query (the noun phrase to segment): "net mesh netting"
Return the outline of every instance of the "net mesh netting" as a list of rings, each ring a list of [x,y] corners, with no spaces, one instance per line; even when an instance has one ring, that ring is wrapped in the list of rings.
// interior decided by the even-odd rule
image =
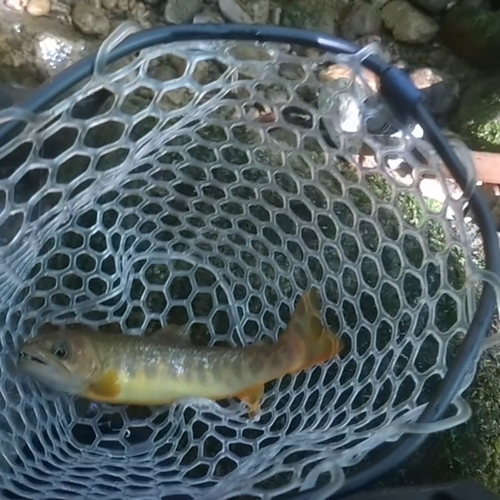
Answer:
[[[271,499],[317,485],[342,486],[345,469],[359,463],[370,450],[411,431],[467,328],[476,302],[465,277],[475,271],[469,265],[470,248],[463,229],[463,199],[448,186],[441,163],[429,144],[404,128],[388,130],[389,109],[378,93],[376,78],[360,68],[358,55],[339,58],[284,45],[217,41],[157,45],[100,70],[73,92],[36,117],[30,117],[23,131],[1,150],[0,220],[1,290],[0,465],[4,498],[155,498],[182,494],[209,499],[246,498]],[[268,384],[260,414],[251,420],[240,402],[191,400],[160,408],[109,406],[59,394],[16,376],[15,364],[19,345],[44,323],[87,325],[139,335],[168,323],[189,324],[194,343],[242,346],[266,337],[274,341],[287,323],[301,294],[313,284],[319,289],[325,322],[342,335],[346,348],[338,360]],[[420,187],[431,178],[443,188],[443,204],[423,198]],[[110,96],[89,118],[81,110],[104,88]],[[458,396],[449,426],[463,419],[468,408]]]

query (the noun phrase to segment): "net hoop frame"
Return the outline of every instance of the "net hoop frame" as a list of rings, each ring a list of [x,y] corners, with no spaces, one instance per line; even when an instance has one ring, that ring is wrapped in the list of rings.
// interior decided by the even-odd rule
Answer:
[[[411,118],[421,126],[425,135],[445,164],[462,190],[469,189],[469,206],[479,228],[484,247],[486,271],[500,277],[500,248],[492,214],[481,192],[475,186],[470,190],[466,168],[459,159],[424,105],[421,94],[404,72],[373,54],[367,54],[360,58],[362,65],[380,78],[380,91],[402,120]],[[237,24],[189,24],[153,28],[131,34],[110,50],[103,64],[109,64],[129,55],[155,45],[184,41],[228,40],[270,42],[293,44],[337,54],[360,54],[359,46],[321,32],[276,26]],[[459,390],[464,379],[472,372],[482,350],[497,307],[496,293],[491,283],[485,282],[470,327],[450,368],[415,425],[437,422],[444,414]],[[356,492],[385,475],[410,457],[424,442],[428,435],[423,426],[422,432],[412,432],[390,446],[385,454],[375,463],[346,478],[344,485],[332,495],[330,485],[310,489],[294,496],[294,500],[306,500],[315,496],[323,498],[339,499]],[[80,60],[37,88],[27,99],[15,105],[22,114],[36,114],[48,107],[52,101],[93,74],[97,66],[103,65],[102,56],[95,52]],[[19,121],[10,121],[0,125],[0,146],[11,140]],[[178,498],[166,496],[164,500]]]

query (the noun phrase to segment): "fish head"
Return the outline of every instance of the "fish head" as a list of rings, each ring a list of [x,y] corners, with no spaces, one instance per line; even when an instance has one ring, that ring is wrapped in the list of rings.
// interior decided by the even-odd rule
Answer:
[[[60,330],[41,333],[37,336],[28,340],[21,346],[18,363],[18,369],[20,373],[27,375],[39,382],[55,390],[72,394],[78,394],[85,390],[98,375],[99,367],[99,361],[90,341],[84,333]]]

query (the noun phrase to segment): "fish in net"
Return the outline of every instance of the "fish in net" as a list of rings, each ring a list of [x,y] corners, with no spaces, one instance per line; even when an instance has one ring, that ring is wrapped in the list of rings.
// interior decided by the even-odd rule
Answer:
[[[101,64],[111,43],[122,39],[129,26],[104,43],[93,75],[39,114],[26,117],[23,130],[1,147],[0,218],[1,292],[0,465],[4,498],[147,498],[182,495],[215,499],[273,499],[318,485],[332,484],[332,491],[342,486],[346,472],[370,451],[411,431],[469,326],[475,307],[476,290],[470,287],[475,272],[463,220],[464,196],[452,196],[446,171],[431,145],[397,120],[378,90],[377,77],[361,67],[360,55],[306,54],[287,44],[231,41],[177,42],[153,46],[108,65]],[[266,384],[259,414],[249,420],[245,406],[235,399],[213,401],[197,398],[162,406],[109,405],[51,391],[17,375],[16,366],[20,346],[47,323],[67,328],[76,325],[127,335],[143,335],[173,324],[185,325],[193,342],[207,346],[245,346],[260,341],[275,342],[290,320],[299,298],[311,287],[318,289],[321,319],[346,344],[339,357],[294,375],[287,375]],[[443,190],[445,203],[424,199],[418,186],[432,176]],[[449,426],[468,418],[468,407],[458,392]],[[106,98],[90,115],[81,111],[96,93]],[[13,109],[3,112],[3,119],[20,117]]]

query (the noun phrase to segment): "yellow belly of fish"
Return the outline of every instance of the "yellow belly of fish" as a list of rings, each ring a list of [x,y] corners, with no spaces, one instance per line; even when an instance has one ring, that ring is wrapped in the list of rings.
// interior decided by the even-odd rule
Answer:
[[[179,377],[172,379],[160,375],[153,377],[149,377],[143,372],[138,372],[132,377],[116,371],[108,371],[99,381],[91,385],[82,396],[92,400],[114,404],[149,405],[158,405],[169,404],[179,399],[191,397],[201,397],[216,400],[240,395],[240,391],[245,391],[246,387],[242,384],[241,390],[235,393],[233,380],[233,390],[229,389],[228,385],[220,382],[202,383],[198,380],[187,380],[187,378]]]

